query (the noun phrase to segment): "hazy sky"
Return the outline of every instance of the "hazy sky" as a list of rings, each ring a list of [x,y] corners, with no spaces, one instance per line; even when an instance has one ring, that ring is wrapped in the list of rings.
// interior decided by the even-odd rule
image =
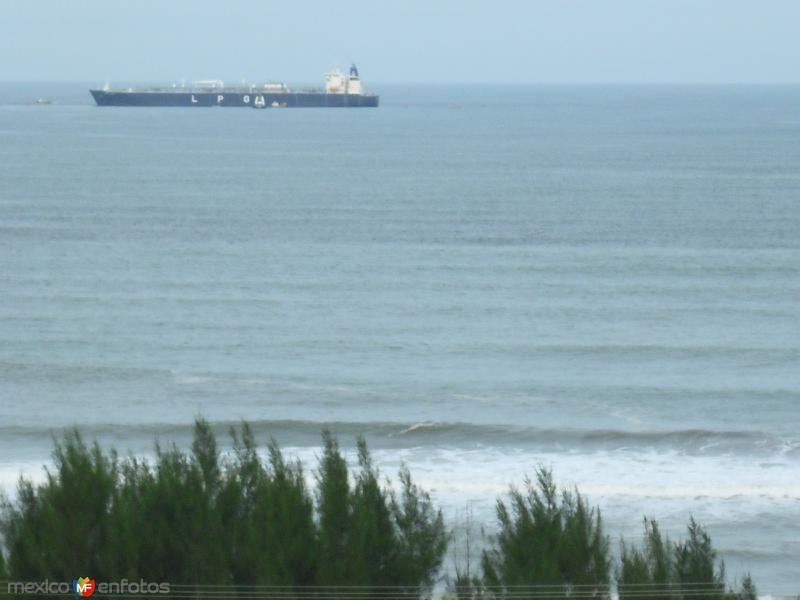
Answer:
[[[291,82],[318,82],[330,65],[356,60],[367,82],[800,82],[800,0],[400,0],[131,0],[0,0],[0,80],[171,81],[182,78],[279,79]]]

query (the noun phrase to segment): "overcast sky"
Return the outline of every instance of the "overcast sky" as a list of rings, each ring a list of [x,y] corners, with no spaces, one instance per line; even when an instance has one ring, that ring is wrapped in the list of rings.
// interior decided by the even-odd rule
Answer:
[[[800,82],[800,0],[280,0],[0,0],[0,80],[172,81],[184,78],[270,79],[316,83],[331,65],[356,61],[367,84],[401,82]]]

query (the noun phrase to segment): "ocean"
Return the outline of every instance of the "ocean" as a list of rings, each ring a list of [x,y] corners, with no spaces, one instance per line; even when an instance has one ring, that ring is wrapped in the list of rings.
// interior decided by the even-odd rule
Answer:
[[[377,110],[126,109],[93,107],[86,83],[0,85],[0,487],[12,496],[19,474],[41,480],[56,436],[71,426],[125,454],[148,455],[156,439],[188,446],[194,417],[210,419],[224,437],[228,425],[251,420],[261,443],[273,436],[313,471],[324,425],[351,451],[357,434],[365,435],[383,473],[393,477],[403,461],[457,528],[467,511],[492,534],[495,499],[543,465],[600,506],[612,544],[641,539],[643,517],[654,517],[677,540],[691,515],[707,527],[732,579],[751,572],[761,594],[798,594],[800,584],[800,86],[370,86],[383,95]],[[54,100],[48,107],[29,104],[39,96]]]

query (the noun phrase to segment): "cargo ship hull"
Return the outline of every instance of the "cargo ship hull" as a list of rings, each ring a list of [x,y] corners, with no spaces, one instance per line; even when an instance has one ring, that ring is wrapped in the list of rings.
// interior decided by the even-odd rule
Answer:
[[[204,91],[146,91],[104,90],[89,90],[98,106],[183,107],[209,107],[213,106],[232,107],[310,107],[378,107],[379,96],[374,94],[355,94],[300,91],[296,92],[285,92],[233,91],[222,90],[210,92]]]

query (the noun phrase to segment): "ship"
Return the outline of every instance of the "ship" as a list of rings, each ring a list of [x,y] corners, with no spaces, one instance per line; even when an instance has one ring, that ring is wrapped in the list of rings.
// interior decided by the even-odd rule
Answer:
[[[354,63],[347,74],[337,67],[325,73],[325,87],[320,89],[293,89],[281,82],[270,81],[260,84],[243,84],[239,86],[226,86],[223,81],[215,80],[196,81],[189,85],[185,83],[143,88],[130,88],[115,89],[107,83],[100,89],[91,89],[90,93],[98,106],[171,107],[209,107],[214,106],[264,108],[305,107],[378,107],[379,95],[364,91],[357,67]]]

